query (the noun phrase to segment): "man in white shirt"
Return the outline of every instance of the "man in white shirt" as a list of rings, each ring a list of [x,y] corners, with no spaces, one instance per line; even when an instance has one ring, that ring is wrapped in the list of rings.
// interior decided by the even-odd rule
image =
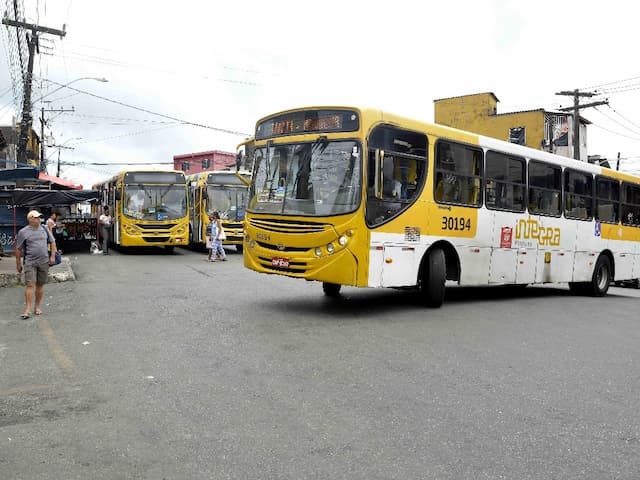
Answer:
[[[101,243],[101,248],[104,255],[109,255],[108,250],[109,243],[111,231],[112,222],[112,218],[109,213],[109,208],[105,205],[103,208],[103,214],[99,218],[100,239]]]

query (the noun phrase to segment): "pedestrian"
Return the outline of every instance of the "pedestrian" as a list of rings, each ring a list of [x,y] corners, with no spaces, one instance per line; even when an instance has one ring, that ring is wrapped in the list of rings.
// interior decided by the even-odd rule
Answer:
[[[212,263],[213,259],[212,257],[214,242],[213,229],[215,225],[215,219],[213,213],[209,213],[209,222],[206,226],[206,247],[208,251],[207,261]]]
[[[212,213],[213,219],[212,225],[213,223],[212,233],[214,240],[212,249],[216,256],[215,260],[226,261],[226,254],[222,246],[222,240],[223,230],[221,220],[218,212],[216,211]]]
[[[109,212],[109,208],[106,204],[103,208],[103,212],[99,219],[99,223],[101,242],[101,249],[104,255],[109,255],[109,245],[112,223],[112,218]]]
[[[49,266],[55,263],[56,246],[54,237],[48,229],[41,224],[43,215],[35,209],[27,213],[28,224],[17,233],[15,254],[16,258],[16,265],[18,273],[24,272],[25,286],[25,309],[21,315],[21,319],[28,319],[31,314],[31,305],[34,300],[34,285],[35,287],[35,297],[34,312],[36,316],[42,314],[41,306],[44,290],[44,285],[48,279]]]
[[[46,225],[48,229],[53,236],[56,242],[56,246],[59,253],[62,254],[63,229],[64,227],[61,222],[61,218],[60,214],[56,212],[52,212],[50,216],[46,221]]]

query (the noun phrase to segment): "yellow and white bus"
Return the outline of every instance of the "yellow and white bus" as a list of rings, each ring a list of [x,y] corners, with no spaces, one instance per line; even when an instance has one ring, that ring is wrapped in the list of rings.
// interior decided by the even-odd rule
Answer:
[[[194,174],[187,177],[190,201],[190,242],[192,246],[202,247],[206,242],[206,226],[209,222],[208,215],[214,211],[218,211],[226,237],[223,242],[224,246],[232,245],[236,247],[237,251],[242,252],[243,244],[243,227],[248,187],[251,175],[249,171],[238,171],[220,170],[218,171],[207,171]]]
[[[415,287],[426,305],[438,307],[443,303],[445,281],[466,285],[569,283],[572,292],[604,296],[613,280],[640,278],[640,178],[609,169],[436,124],[425,123],[376,110],[342,107],[314,107],[286,111],[265,117],[256,123],[254,165],[246,217],[244,265],[257,272],[321,281],[326,295],[337,296],[342,285],[365,287]]]
[[[175,246],[186,246],[188,242],[188,229],[189,225],[187,188],[183,172],[171,170],[162,171],[156,170],[124,170],[112,178],[92,187],[100,191],[102,205],[108,205],[114,221],[112,241],[119,246],[162,246],[172,251]]]

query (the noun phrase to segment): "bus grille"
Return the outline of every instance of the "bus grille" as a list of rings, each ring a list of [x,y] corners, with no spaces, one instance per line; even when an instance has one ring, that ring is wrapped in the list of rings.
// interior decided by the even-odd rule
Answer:
[[[257,219],[251,219],[250,224],[254,227],[267,231],[282,233],[317,233],[326,231],[332,229],[331,225],[312,222],[296,222],[287,220],[267,219],[269,220]]]
[[[169,237],[165,236],[159,237],[147,237],[143,236],[144,241],[150,243],[158,243],[165,242],[169,241]]]
[[[136,224],[136,226],[142,229],[147,230],[168,230],[176,226],[178,224]]]
[[[262,242],[257,242],[260,246],[266,249],[272,250],[275,252],[306,252],[310,250],[310,247],[295,247],[285,246],[284,249],[280,249],[275,245]]]

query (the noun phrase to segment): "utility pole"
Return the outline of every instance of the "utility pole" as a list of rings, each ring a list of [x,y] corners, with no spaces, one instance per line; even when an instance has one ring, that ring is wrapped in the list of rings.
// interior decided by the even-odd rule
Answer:
[[[62,145],[52,145],[52,147],[57,147],[58,149],[57,169],[56,173],[56,177],[60,177],[60,168],[61,164],[60,159],[60,150],[63,149],[74,150],[74,147],[70,147]]]
[[[32,79],[34,59],[37,48],[39,54],[38,41],[38,32],[46,33],[64,37],[67,33],[63,30],[59,30],[4,18],[1,23],[10,26],[31,30],[31,35],[28,39],[28,44],[29,56],[26,76],[24,78],[22,116],[19,135],[17,157],[18,165],[27,165],[27,154],[26,149],[28,141],[29,132],[32,125],[32,111],[31,101]]]
[[[45,155],[44,127],[46,123],[44,115],[45,112],[64,113],[69,112],[73,112],[76,110],[72,107],[71,109],[46,109],[42,106],[40,119],[41,125],[41,143],[40,160],[39,165],[40,171],[46,172],[47,163]]]
[[[579,160],[580,160],[580,133],[579,110],[585,108],[608,104],[608,100],[594,102],[586,104],[579,104],[580,97],[592,97],[597,95],[596,93],[588,92],[580,92],[577,88],[572,91],[562,91],[555,94],[557,95],[572,96],[574,99],[574,105],[571,107],[560,108],[559,111],[573,111],[573,158]]]

